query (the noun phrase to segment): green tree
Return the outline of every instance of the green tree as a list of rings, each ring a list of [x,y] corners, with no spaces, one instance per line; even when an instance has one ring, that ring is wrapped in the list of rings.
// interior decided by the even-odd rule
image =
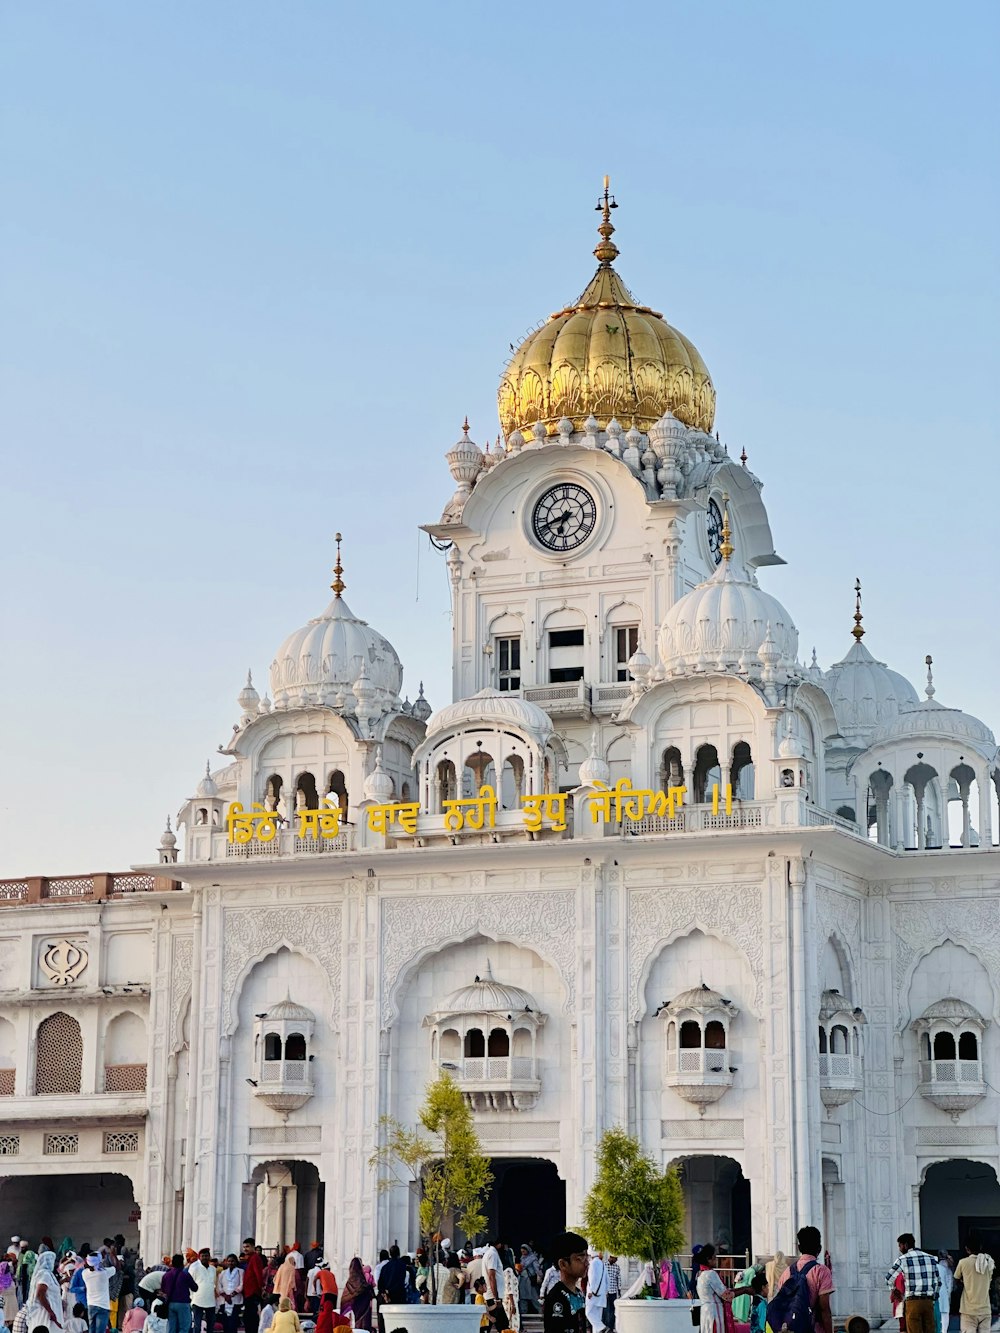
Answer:
[[[675,1168],[662,1170],[650,1156],[642,1152],[639,1142],[619,1127],[605,1132],[598,1146],[596,1178],[584,1204],[583,1217],[588,1238],[598,1248],[622,1255],[634,1256],[658,1266],[662,1260],[682,1250],[685,1244],[683,1193]],[[658,1283],[651,1294],[659,1296]]]
[[[382,1143],[370,1160],[370,1165],[379,1171],[378,1186],[381,1191],[402,1183],[419,1190],[419,1218],[421,1233],[431,1245],[435,1260],[444,1225],[452,1219],[470,1238],[483,1230],[487,1221],[482,1207],[493,1180],[489,1159],[483,1155],[471,1113],[457,1084],[445,1073],[427,1087],[419,1119],[425,1134],[418,1129],[410,1130],[391,1117],[383,1117],[380,1123]],[[437,1303],[435,1264],[431,1265],[432,1303]]]

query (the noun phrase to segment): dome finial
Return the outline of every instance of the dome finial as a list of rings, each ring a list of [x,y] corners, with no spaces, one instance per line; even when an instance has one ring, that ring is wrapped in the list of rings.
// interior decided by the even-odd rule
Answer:
[[[722,530],[722,541],[719,548],[723,561],[728,562],[731,558],[735,549],[731,541],[731,530],[728,510],[729,496],[727,492],[723,497],[724,505],[724,510]]]
[[[595,211],[602,212],[602,221],[598,228],[601,240],[593,252],[595,256],[603,266],[609,266],[620,253],[618,248],[610,239],[616,230],[610,220],[610,212],[618,207],[613,195],[609,194],[609,176],[605,174],[603,195],[599,197]]]
[[[346,586],[342,578],[343,568],[341,561],[341,551],[342,533],[335,533],[336,551],[336,561],[333,572],[334,574],[334,581],[330,586],[335,595],[335,599],[339,600]]]
[[[933,678],[932,667],[933,659],[931,655],[925,656],[925,663],[927,667],[927,684],[925,689],[925,693],[928,700],[932,700],[936,691],[933,682]]]
[[[865,633],[862,623],[861,594],[861,586],[860,579],[856,578],[855,588],[856,598],[856,604],[854,616],[855,625],[851,632],[855,638],[856,642],[860,642]]]

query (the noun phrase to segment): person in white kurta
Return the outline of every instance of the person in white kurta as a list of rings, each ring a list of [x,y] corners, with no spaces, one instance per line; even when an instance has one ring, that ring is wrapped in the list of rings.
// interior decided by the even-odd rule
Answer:
[[[604,1315],[608,1300],[608,1283],[607,1266],[601,1254],[592,1254],[589,1262],[585,1308],[586,1317],[594,1333],[601,1333],[605,1328]]]
[[[715,1247],[707,1244],[698,1255],[698,1260],[702,1267],[696,1282],[698,1298],[701,1302],[700,1333],[725,1333],[725,1315],[724,1306],[727,1296],[731,1296],[715,1269]]]

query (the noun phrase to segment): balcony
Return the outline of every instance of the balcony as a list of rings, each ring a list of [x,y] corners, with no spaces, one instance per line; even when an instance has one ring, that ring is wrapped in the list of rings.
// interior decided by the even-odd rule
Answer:
[[[822,1102],[829,1112],[851,1100],[861,1090],[862,1084],[860,1058],[848,1053],[832,1053],[820,1052],[819,1058],[820,1092]]]
[[[310,1063],[304,1060],[263,1060],[260,1065],[255,1095],[273,1109],[286,1114],[304,1105],[315,1093]]]
[[[524,688],[521,695],[524,699],[541,707],[552,717],[563,716],[587,718],[591,715],[591,687],[583,680],[571,682],[557,683]]]
[[[104,1089],[106,1093],[145,1093],[147,1084],[147,1065],[143,1064],[105,1064],[104,1069]]]
[[[987,1089],[980,1060],[944,1059],[921,1060],[919,1090],[926,1099],[957,1121],[961,1114],[977,1104],[985,1097]]]
[[[728,1065],[732,1054],[726,1049],[683,1048],[679,1049],[668,1049],[666,1057],[666,1083],[687,1100],[698,1106],[702,1115],[706,1106],[719,1100],[733,1084],[735,1071]]]
[[[541,1089],[536,1060],[530,1056],[487,1057],[466,1057],[455,1062],[444,1062],[441,1067],[451,1073],[473,1111],[518,1111],[530,1109],[536,1102]]]

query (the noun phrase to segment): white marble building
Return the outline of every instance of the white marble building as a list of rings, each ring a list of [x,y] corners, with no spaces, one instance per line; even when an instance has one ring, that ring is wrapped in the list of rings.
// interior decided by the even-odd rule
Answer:
[[[425,1083],[445,1067],[465,1088],[498,1177],[490,1214],[513,1241],[578,1217],[603,1128],[623,1123],[683,1175],[691,1237],[761,1254],[792,1248],[799,1224],[819,1223],[837,1268],[839,1310],[885,1310],[880,1278],[902,1227],[955,1249],[970,1223],[1000,1230],[1000,908],[996,743],[984,723],[936,700],[928,666],[925,696],[867,650],[860,608],[835,666],[806,665],[791,614],[757,583],[763,567],[779,565],[758,478],[711,434],[716,393],[696,349],[622,285],[606,207],[595,275],[580,300],[545,323],[515,352],[499,389],[504,444],[481,451],[466,431],[446,456],[457,490],[428,531],[444,553],[454,598],[453,704],[402,701],[403,669],[389,641],[347,607],[339,557],[329,607],[277,648],[264,698],[248,680],[225,765],[203,777],[162,840],[158,863],[123,875],[0,882],[0,1210],[14,1231],[84,1234],[130,1217],[148,1257],[190,1242],[228,1248],[251,1231],[267,1242],[322,1237],[337,1264],[392,1240],[416,1241],[408,1191],[378,1194],[369,1164],[382,1114],[413,1123]],[[226,812],[233,802],[283,818],[277,836],[231,841]],[[499,806],[483,827],[447,827],[442,803],[472,799],[487,784]],[[308,837],[299,813],[327,802],[344,816],[338,836]],[[562,793],[567,828],[551,804],[536,831],[525,827],[525,798]],[[633,808],[601,794],[624,779],[642,793]],[[385,824],[387,803],[416,803],[413,819]],[[684,786],[672,814],[662,793]]]

